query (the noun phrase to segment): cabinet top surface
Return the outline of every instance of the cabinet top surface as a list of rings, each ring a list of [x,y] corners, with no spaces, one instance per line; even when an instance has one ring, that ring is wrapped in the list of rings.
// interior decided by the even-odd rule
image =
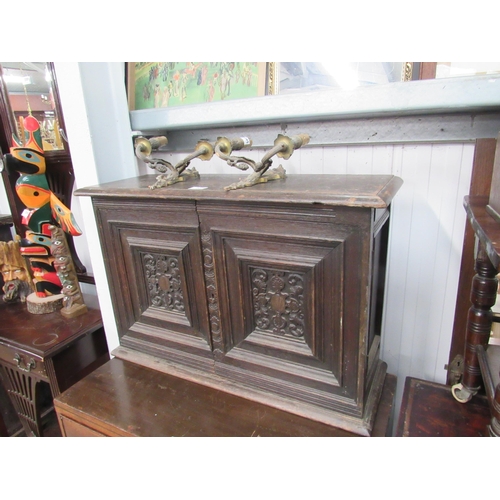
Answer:
[[[281,203],[318,204],[337,206],[384,208],[388,206],[402,184],[402,178],[390,175],[288,175],[285,179],[263,183],[242,189],[225,191],[224,188],[246,175],[222,175],[208,174],[196,179],[178,183],[158,189],[149,189],[156,179],[156,175],[148,175],[82,188],[76,191],[77,195],[97,197],[143,198],[189,200],[195,201],[204,200],[210,201],[267,202]]]
[[[47,314],[33,314],[28,312],[26,304],[20,302],[7,304],[0,299],[0,346],[3,345],[21,349],[44,358],[51,356],[81,336],[93,331],[102,326],[101,313],[93,296],[85,296],[85,302],[89,310],[85,314],[69,319],[63,317],[59,311]]]

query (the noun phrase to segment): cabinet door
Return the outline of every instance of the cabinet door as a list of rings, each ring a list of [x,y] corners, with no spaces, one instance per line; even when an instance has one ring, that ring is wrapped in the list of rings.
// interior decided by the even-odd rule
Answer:
[[[271,394],[274,401],[291,400],[329,410],[337,410],[359,418],[363,414],[370,295],[371,209],[340,207],[336,208],[250,205],[212,204],[207,202],[199,204],[203,246],[205,258],[207,291],[212,302],[210,313],[217,374],[263,394]]]
[[[198,219],[193,202],[172,202],[160,200],[144,202],[140,200],[95,199],[94,203],[103,247],[108,278],[122,346],[188,366],[211,369],[214,364],[210,342]]]

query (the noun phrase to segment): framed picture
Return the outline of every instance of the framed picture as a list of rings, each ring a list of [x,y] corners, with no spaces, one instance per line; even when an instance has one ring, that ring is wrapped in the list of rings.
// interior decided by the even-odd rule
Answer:
[[[275,64],[262,62],[127,62],[127,89],[129,106],[129,110],[137,110],[197,104],[224,100],[239,99],[262,96],[274,93],[275,80]]]

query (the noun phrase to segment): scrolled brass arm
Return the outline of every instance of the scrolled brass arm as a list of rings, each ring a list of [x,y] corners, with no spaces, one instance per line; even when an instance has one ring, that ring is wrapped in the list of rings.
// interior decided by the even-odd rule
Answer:
[[[241,170],[247,170],[249,166],[255,169],[255,163],[253,160],[243,157],[235,156],[231,156],[232,150],[240,150],[246,147],[250,147],[252,145],[252,141],[246,137],[241,137],[233,139],[229,139],[225,137],[218,137],[215,146],[215,153],[218,157],[227,162],[229,166],[235,167]]]
[[[167,137],[161,136],[148,139],[141,137],[137,138],[135,142],[135,152],[136,156],[147,164],[150,168],[154,169],[160,173],[153,185],[149,186],[151,190],[166,186],[194,178],[199,178],[199,173],[193,168],[186,170],[192,160],[197,157],[203,160],[209,160],[213,155],[213,147],[208,141],[202,140],[198,142],[195,151],[174,166],[168,161],[158,158],[153,158],[151,155],[152,151],[158,149],[163,146],[168,143]]]
[[[248,159],[248,165],[252,167],[254,172],[244,179],[225,187],[225,190],[229,190],[238,189],[251,186],[263,182],[274,180],[282,179],[287,175],[281,164],[279,167],[268,172],[269,169],[272,164],[272,157],[276,155],[281,158],[286,159],[290,158],[294,150],[298,149],[309,142],[310,136],[306,134],[300,134],[289,137],[279,134],[274,142],[274,146],[265,154],[259,162],[254,162]]]
[[[213,156],[214,152],[214,148],[212,144],[206,140],[202,139],[197,144],[194,151],[189,155],[181,161],[175,165],[175,168],[179,174],[183,172],[189,165],[193,159],[198,158],[203,161],[209,161]]]
[[[169,177],[176,178],[178,174],[174,166],[168,161],[158,158],[153,158],[151,155],[152,151],[156,150],[168,143],[167,137],[159,136],[148,139],[144,137],[138,137],[135,141],[135,153],[137,157],[144,162],[151,168],[163,174],[169,172]]]

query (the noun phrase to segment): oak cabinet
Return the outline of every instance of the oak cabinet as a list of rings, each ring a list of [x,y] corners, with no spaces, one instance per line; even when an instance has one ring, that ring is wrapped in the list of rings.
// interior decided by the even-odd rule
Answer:
[[[235,176],[205,175],[200,179],[154,190],[147,188],[155,181],[152,175],[81,189],[76,194],[92,197],[121,344],[113,353],[116,357],[150,367],[362,435],[370,435],[386,373],[386,364],[379,359],[380,328],[391,201],[403,181],[393,176],[337,175],[296,176],[235,191],[223,190]]]

